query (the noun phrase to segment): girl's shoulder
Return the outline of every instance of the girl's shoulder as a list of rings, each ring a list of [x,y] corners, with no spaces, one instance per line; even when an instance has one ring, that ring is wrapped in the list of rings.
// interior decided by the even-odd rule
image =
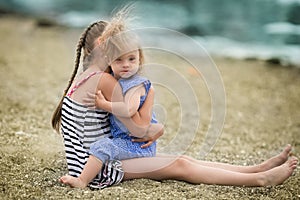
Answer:
[[[100,76],[99,78],[98,76],[98,87],[96,87],[100,90],[104,91],[105,90],[109,90],[107,91],[115,89],[115,87],[119,87],[118,81],[110,74],[105,72],[103,72]]]
[[[112,74],[105,72],[101,72],[103,73],[99,74],[98,79],[100,77],[101,78],[99,82],[106,82],[106,83],[110,82],[114,83],[118,81],[111,75]]]
[[[127,79],[119,79],[119,82],[122,88],[123,94],[124,94],[130,89],[137,86],[142,85],[148,85],[148,82],[150,85],[150,81],[145,77],[138,75],[136,75]]]

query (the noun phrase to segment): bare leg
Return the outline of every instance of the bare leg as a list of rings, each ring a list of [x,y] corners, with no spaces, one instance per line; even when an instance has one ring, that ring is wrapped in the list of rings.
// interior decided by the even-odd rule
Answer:
[[[194,163],[205,166],[210,167],[218,168],[232,171],[236,172],[249,173],[253,173],[266,171],[273,168],[281,165],[287,161],[291,152],[291,145],[288,144],[281,153],[257,165],[249,166],[244,166],[228,164],[224,163],[214,162],[204,161],[198,160],[188,156],[180,156],[184,159],[186,159]],[[160,155],[163,157],[170,157],[175,157],[171,155]]]
[[[185,181],[191,183],[197,184],[201,183],[210,184],[231,185],[246,186],[256,186],[275,185],[280,184],[286,180],[292,173],[296,167],[297,163],[297,159],[294,157],[282,165],[265,172],[255,173],[243,173],[212,167],[200,165],[196,163],[180,157],[177,159],[165,157],[154,157],[150,158],[142,158],[123,161],[123,168],[125,172],[124,180],[139,178],[148,178],[156,180],[172,179]]]
[[[64,184],[68,185],[72,187],[81,188],[85,188],[88,184],[88,183],[92,181],[100,171],[102,167],[102,162],[98,159],[95,157],[91,155],[89,157],[85,166],[79,177],[76,177],[78,178],[69,175],[63,176],[59,179],[60,182]]]

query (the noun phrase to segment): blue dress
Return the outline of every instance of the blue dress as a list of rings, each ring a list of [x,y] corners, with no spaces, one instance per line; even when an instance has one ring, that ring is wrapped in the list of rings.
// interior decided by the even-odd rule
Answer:
[[[130,132],[115,116],[111,114],[110,116],[111,130],[112,138],[104,138],[93,143],[90,148],[90,153],[99,159],[104,163],[108,160],[121,160],[140,157],[151,157],[155,156],[156,152],[156,141],[147,148],[142,148],[140,147],[147,142],[132,142],[132,137],[129,136]],[[128,90],[136,86],[143,84],[146,90],[146,94],[140,98],[140,104],[139,108],[142,106],[146,99],[151,85],[150,81],[144,77],[136,75],[128,79],[119,79],[119,82],[122,88],[123,97]],[[151,123],[158,123],[153,112]]]

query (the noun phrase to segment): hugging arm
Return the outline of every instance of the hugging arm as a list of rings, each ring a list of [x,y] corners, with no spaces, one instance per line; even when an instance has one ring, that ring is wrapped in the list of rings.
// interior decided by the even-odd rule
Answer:
[[[106,99],[102,94],[101,90],[98,91],[96,97],[96,106],[101,108],[109,112],[118,117],[131,117],[138,112],[138,110],[140,102],[140,97],[145,91],[145,90],[142,84],[138,86],[134,87],[127,91],[124,97],[119,95],[121,94],[120,93],[119,88],[115,88],[113,93],[112,94],[111,101],[106,100]]]
[[[116,116],[128,129],[132,135],[138,137],[143,139],[138,141],[154,141],[163,134],[163,126],[160,124],[151,124],[152,114],[152,108],[154,101],[154,91],[152,87],[148,93],[146,100],[143,105],[131,118],[127,117],[122,117]],[[101,90],[103,95],[108,101],[119,102],[124,101],[124,97],[123,97],[121,88],[118,82],[109,74],[103,74],[103,76],[100,80],[98,84],[98,88],[96,89]],[[100,95],[96,95],[96,105],[98,104],[99,96]]]
[[[162,136],[164,131],[163,126],[163,125],[158,123],[154,124],[150,124],[152,117],[152,111],[154,100],[154,89],[150,87],[146,100],[143,105],[132,117],[133,118],[118,118],[120,121],[128,127],[127,125],[131,126],[131,121],[133,121],[134,125],[140,128],[139,129],[136,133],[131,132],[131,136],[139,137],[135,139],[132,140],[135,142],[149,142],[145,144],[140,147],[145,148],[149,146],[161,136]]]

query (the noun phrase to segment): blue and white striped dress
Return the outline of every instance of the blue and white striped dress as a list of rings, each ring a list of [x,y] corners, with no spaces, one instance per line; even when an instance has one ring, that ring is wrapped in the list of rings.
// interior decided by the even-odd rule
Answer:
[[[64,138],[64,142],[67,164],[69,172],[69,175],[76,177],[80,175],[89,156],[90,145],[96,141],[111,136],[109,114],[105,111],[98,109],[90,109],[86,106],[75,101],[70,98],[70,93],[64,97],[62,108],[61,129]],[[121,182],[124,175],[120,161],[107,161],[98,176],[90,183],[90,187],[95,188],[103,188]]]

